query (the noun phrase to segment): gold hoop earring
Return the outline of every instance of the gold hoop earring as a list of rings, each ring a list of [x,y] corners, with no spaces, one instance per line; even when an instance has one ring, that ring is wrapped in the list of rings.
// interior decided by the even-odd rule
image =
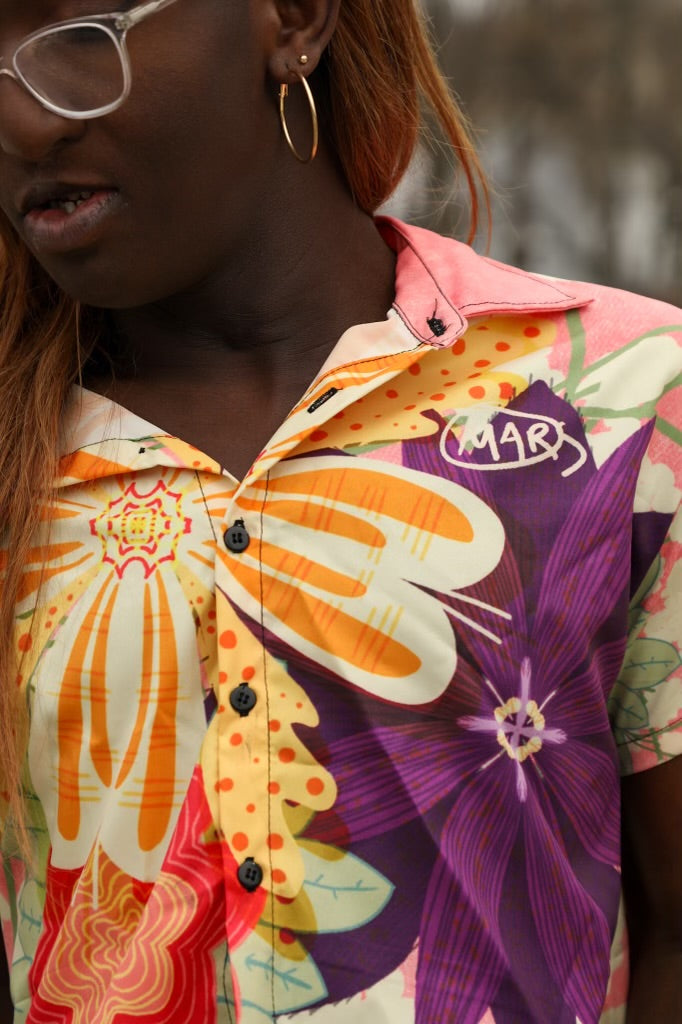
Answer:
[[[285,105],[289,90],[288,84],[284,83],[280,84],[279,99],[279,111],[282,128],[286,141],[292,153],[299,162],[306,164],[312,162],[317,154],[319,135],[318,117],[313,94],[305,77],[296,71],[297,76],[304,87],[310,110],[312,125],[312,143],[310,153],[307,157],[301,155],[296,148],[291,137],[286,120]]]

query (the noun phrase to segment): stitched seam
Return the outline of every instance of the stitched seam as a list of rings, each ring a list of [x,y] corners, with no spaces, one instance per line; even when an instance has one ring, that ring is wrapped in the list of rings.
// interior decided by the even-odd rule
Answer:
[[[564,307],[557,308],[557,301],[535,301],[514,302],[507,300],[487,300],[463,304],[459,309],[480,308],[484,309],[496,306],[500,306],[508,308],[518,308],[530,311],[545,306],[550,306],[558,313],[563,313],[567,311]],[[573,302],[582,303],[577,297],[566,293],[565,298]]]
[[[473,302],[455,306],[438,284],[432,272],[421,256],[408,239],[395,225],[391,224],[391,228],[403,241],[406,246],[432,280],[437,290],[444,298],[456,313],[459,309],[465,309],[472,306],[489,305],[505,305],[522,307],[546,305],[554,305],[549,301],[535,303],[509,302]],[[540,280],[533,275],[518,268],[511,267],[479,257],[485,263],[494,269],[517,277],[530,278],[537,284],[544,287],[553,289],[559,294],[572,301],[579,301],[576,296],[562,290],[553,285]]]
[[[270,710],[269,691],[267,675],[267,660],[265,642],[264,605],[263,557],[264,529],[264,513],[268,495],[270,476],[269,469],[265,475],[265,488],[259,516],[260,534],[259,557],[259,587],[260,609],[260,626],[263,666],[263,685],[266,710],[267,762],[267,781],[268,785],[267,804],[267,835],[271,835],[272,829],[271,800],[270,785],[272,778],[272,760],[271,737],[268,725],[270,718]],[[275,1020],[276,1011],[275,1004],[275,948],[274,944],[275,924],[275,901],[272,883],[269,894],[270,912],[273,932],[271,981],[271,1020]],[[268,848],[268,859],[271,883],[273,871],[272,851]]]
[[[218,540],[213,521],[208,508],[207,501],[203,486],[198,471],[195,471],[195,476],[203,501],[205,511],[213,537],[215,543],[217,544]]]

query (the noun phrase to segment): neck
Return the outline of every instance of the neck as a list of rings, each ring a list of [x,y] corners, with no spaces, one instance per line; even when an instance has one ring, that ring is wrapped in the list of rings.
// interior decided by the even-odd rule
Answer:
[[[154,379],[228,372],[232,378],[239,367],[276,374],[293,372],[305,354],[308,368],[315,359],[320,365],[340,335],[352,324],[384,319],[394,297],[394,256],[381,239],[371,219],[356,207],[330,158],[322,154],[315,164],[295,169],[294,182],[279,190],[284,197],[278,204],[265,202],[261,216],[248,224],[219,267],[188,290],[145,307],[111,313],[115,329],[126,341],[133,358],[136,379]]]

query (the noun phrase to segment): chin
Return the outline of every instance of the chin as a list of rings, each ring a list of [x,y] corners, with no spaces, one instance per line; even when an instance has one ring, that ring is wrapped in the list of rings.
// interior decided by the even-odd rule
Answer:
[[[60,260],[58,265],[51,261],[41,261],[43,268],[65,294],[86,306],[105,309],[131,309],[159,299],[158,290],[135,271],[135,266],[131,263],[124,267],[102,266],[94,265],[90,256],[74,254],[68,261]]]

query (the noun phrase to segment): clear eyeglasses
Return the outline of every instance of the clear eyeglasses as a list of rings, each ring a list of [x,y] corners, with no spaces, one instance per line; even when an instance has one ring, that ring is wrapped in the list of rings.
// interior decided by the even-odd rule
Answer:
[[[28,35],[18,44],[11,61],[11,67],[2,67],[5,58],[0,58],[0,75],[6,75],[17,81],[46,109],[69,119],[89,119],[99,117],[116,110],[129,95],[132,78],[130,60],[126,45],[126,35],[131,28],[176,0],[149,0],[127,12],[117,12],[55,23]]]

